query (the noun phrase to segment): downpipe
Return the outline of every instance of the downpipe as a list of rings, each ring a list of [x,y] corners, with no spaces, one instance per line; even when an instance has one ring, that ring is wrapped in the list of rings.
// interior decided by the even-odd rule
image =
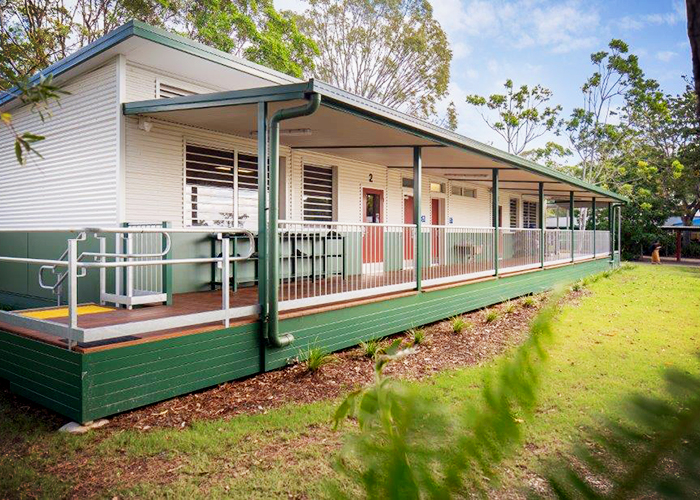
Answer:
[[[271,118],[269,127],[270,139],[270,180],[269,235],[268,239],[269,251],[269,278],[268,295],[269,311],[268,342],[273,347],[280,348],[288,346],[295,340],[291,334],[280,335],[279,330],[279,240],[278,229],[279,207],[279,123],[284,120],[310,115],[318,110],[322,97],[318,94],[311,94],[307,105],[277,110]]]

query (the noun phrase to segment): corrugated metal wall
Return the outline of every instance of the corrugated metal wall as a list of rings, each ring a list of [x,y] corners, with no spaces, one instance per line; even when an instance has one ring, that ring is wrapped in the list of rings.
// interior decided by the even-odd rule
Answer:
[[[13,149],[13,137],[4,129],[0,137],[0,227],[13,228],[47,226],[111,225],[117,223],[117,66],[115,60],[100,68],[76,78],[62,87],[71,94],[62,97],[60,107],[52,106],[53,116],[44,123],[26,106],[12,111],[14,125],[19,132],[29,131],[47,137],[36,146],[44,159],[33,156],[26,166],[18,166]]]

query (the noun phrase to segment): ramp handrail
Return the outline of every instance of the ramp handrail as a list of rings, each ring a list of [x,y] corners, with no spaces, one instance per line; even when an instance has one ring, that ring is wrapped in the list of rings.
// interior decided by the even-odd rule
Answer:
[[[208,263],[217,263],[222,269],[222,283],[229,284],[230,263],[249,259],[255,251],[255,235],[249,230],[241,228],[219,228],[215,227],[189,228],[125,227],[94,227],[92,228],[11,228],[0,228],[0,233],[25,232],[39,233],[44,232],[65,232],[76,233],[76,237],[67,239],[68,247],[58,260],[0,256],[0,262],[38,264],[42,266],[39,272],[39,281],[42,288],[54,290],[68,279],[68,348],[72,348],[75,343],[72,332],[77,329],[77,278],[86,274],[88,268],[96,268],[100,269],[157,265],[170,265]],[[162,252],[147,254],[126,254],[119,252],[107,253],[101,243],[99,252],[85,252],[78,254],[77,247],[78,241],[84,241],[89,232],[97,238],[104,240],[99,234],[120,234],[157,233],[165,236],[166,246]],[[157,258],[167,255],[170,251],[172,243],[170,233],[190,233],[215,235],[221,241],[222,251],[221,257],[167,259]],[[246,236],[249,244],[248,252],[238,256],[230,256],[230,240],[232,236]],[[224,317],[224,326],[228,327],[230,323],[229,308],[229,287],[225,285],[222,288],[222,306]],[[54,271],[60,267],[67,267],[53,286],[47,285],[43,280],[43,273],[49,269]],[[95,262],[82,262],[83,257],[93,257]],[[130,260],[134,258],[154,258],[154,260]],[[109,258],[126,260],[107,262]]]

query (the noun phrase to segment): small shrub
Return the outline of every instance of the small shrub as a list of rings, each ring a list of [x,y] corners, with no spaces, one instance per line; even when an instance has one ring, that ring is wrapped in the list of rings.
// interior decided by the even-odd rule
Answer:
[[[577,292],[582,290],[583,289],[583,285],[582,281],[577,281],[571,285],[571,289],[573,292]]]
[[[489,323],[494,322],[499,316],[498,312],[494,309],[490,310],[485,311],[484,318],[484,322]]]
[[[308,372],[316,372],[322,367],[335,361],[335,356],[319,347],[315,346],[314,347],[310,347],[304,352],[300,353],[300,358],[305,360]]]
[[[365,357],[373,359],[382,352],[381,345],[379,339],[374,339],[364,342],[360,342],[359,346],[360,346],[363,351]]]
[[[412,345],[419,345],[424,343],[426,334],[425,329],[421,328],[413,329],[408,331],[411,341]]]
[[[466,324],[462,317],[460,316],[456,316],[450,319],[453,333],[460,334],[464,329],[466,325]]]
[[[512,314],[516,309],[516,305],[513,301],[509,300],[507,300],[503,305],[503,312],[506,314]]]
[[[600,274],[604,278],[609,278],[614,274],[612,270],[607,270]]]
[[[528,296],[523,299],[523,307],[530,308],[531,308],[535,307],[536,303],[536,299],[532,296]]]

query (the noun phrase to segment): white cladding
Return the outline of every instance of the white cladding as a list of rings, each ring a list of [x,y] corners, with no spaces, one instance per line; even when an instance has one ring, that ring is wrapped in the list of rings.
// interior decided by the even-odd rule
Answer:
[[[9,228],[17,227],[111,225],[117,224],[117,117],[119,112],[117,94],[117,64],[114,60],[104,66],[75,78],[62,87],[71,94],[61,97],[60,107],[52,105],[53,116],[44,122],[26,106],[12,110],[14,126],[20,133],[26,131],[45,136],[45,140],[35,146],[44,159],[32,155],[27,165],[20,166],[14,156],[14,137],[4,128],[0,135],[0,227]]]

